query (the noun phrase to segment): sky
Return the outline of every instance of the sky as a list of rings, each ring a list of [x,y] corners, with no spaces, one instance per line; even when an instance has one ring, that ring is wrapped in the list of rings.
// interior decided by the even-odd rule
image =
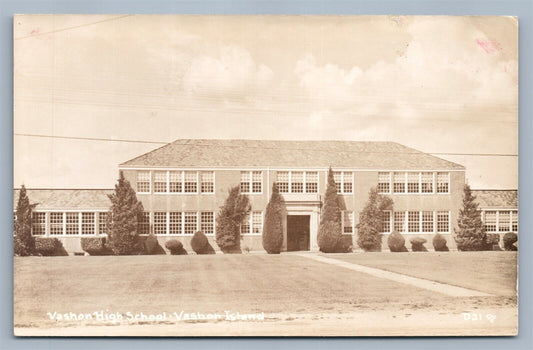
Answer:
[[[118,176],[118,164],[159,147],[159,143],[188,138],[217,139],[344,140],[363,141],[393,141],[465,165],[468,184],[474,189],[517,189],[518,183],[518,138],[518,20],[511,17],[411,16],[200,16],[148,15],[23,15],[14,18],[14,186],[33,188],[112,188]],[[64,139],[60,137],[96,138],[101,140]],[[155,142],[114,142],[105,140],[130,140]]]

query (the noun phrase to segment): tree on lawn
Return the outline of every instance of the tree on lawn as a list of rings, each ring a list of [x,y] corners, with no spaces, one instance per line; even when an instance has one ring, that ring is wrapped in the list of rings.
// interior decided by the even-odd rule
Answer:
[[[35,240],[31,233],[32,223],[32,210],[34,206],[30,204],[29,199],[27,195],[25,186],[23,184],[20,189],[16,212],[16,219],[14,223],[14,254],[18,256],[27,256],[35,254]]]
[[[275,182],[272,187],[272,194],[269,202],[266,208],[265,217],[265,222],[263,230],[262,239],[263,248],[270,254],[279,254],[283,243],[283,197],[280,195],[278,187]]]
[[[108,231],[107,246],[116,255],[130,255],[140,253],[143,249],[143,245],[139,242],[138,227],[138,223],[142,215],[144,210],[141,202],[137,200],[136,194],[129,181],[125,179],[121,171],[118,182],[115,186],[115,193],[108,195],[112,204],[110,210],[111,214],[108,218]]]
[[[251,209],[248,196],[241,194],[239,184],[229,190],[228,196],[224,204],[221,208],[216,218],[216,243],[224,253],[241,253],[240,244],[240,226],[249,213]]]
[[[336,252],[341,241],[342,234],[341,213],[336,186],[331,168],[328,171],[328,179],[326,192],[324,198],[324,202],[319,229],[317,235],[317,241],[320,251],[327,253],[331,253]]]
[[[358,233],[357,244],[365,251],[381,251],[382,239],[381,229],[382,221],[382,215],[383,211],[388,210],[392,211],[393,205],[392,199],[384,195],[380,195],[374,186],[369,192],[369,196],[368,200],[360,214],[359,221],[357,225]]]
[[[458,224],[458,228],[455,229],[455,239],[458,250],[465,251],[475,251],[484,250],[486,246],[487,237],[484,225],[481,219],[481,214],[478,208],[478,204],[475,200],[477,199],[472,193],[470,187],[467,183],[464,187],[463,202],[463,208],[459,210]]]

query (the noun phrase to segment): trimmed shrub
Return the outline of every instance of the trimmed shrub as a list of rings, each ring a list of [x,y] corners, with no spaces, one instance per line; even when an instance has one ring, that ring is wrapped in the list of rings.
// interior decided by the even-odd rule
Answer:
[[[376,188],[374,187],[369,190],[369,197],[363,209],[360,213],[359,222],[357,225],[358,233],[358,238],[357,243],[364,251],[377,252],[382,250],[382,236],[381,232],[383,210],[392,210],[393,202],[389,197],[379,194]]]
[[[198,254],[200,255],[209,254],[215,254],[215,252],[208,239],[202,231],[196,231],[191,240],[191,246],[193,250],[194,251]]]
[[[399,232],[395,231],[393,231],[389,236],[387,240],[387,243],[389,248],[391,252],[406,252],[408,251],[406,247],[405,246],[405,239]]]
[[[436,251],[449,251],[449,249],[447,246],[447,242],[444,236],[438,233],[433,237],[432,243],[435,250]]]
[[[517,234],[513,232],[507,232],[503,237],[504,249],[508,251],[517,251],[517,246],[514,244],[517,242],[518,238]]]
[[[182,242],[176,239],[170,239],[172,240],[168,240],[165,244],[165,246],[171,253],[171,255],[187,255],[187,253],[183,246]]]
[[[54,237],[35,237],[35,249],[38,255],[45,256],[68,256],[68,254],[64,248],[60,240]]]
[[[148,235],[144,241],[144,254],[149,255],[165,255],[166,253],[162,247],[161,247],[157,238],[154,234],[153,235],[152,233]]]
[[[334,179],[333,173],[331,168],[329,168],[328,173],[326,192],[324,196],[324,201],[320,224],[317,235],[317,241],[320,251],[327,253],[333,253],[337,252],[338,245],[342,235],[341,210],[339,204],[339,200]]]
[[[342,245],[340,231],[341,233],[342,228],[340,223],[335,221],[327,221],[320,224],[319,231],[321,233],[318,243],[321,251],[325,253],[334,253],[338,252],[339,244]]]
[[[283,197],[280,195],[278,187],[275,182],[272,187],[272,192],[271,197],[267,205],[265,213],[265,220],[262,237],[262,244],[265,251],[270,254],[279,254],[283,243]]]
[[[353,240],[352,235],[347,235],[343,234],[338,242],[337,246],[335,250],[338,253],[349,253],[353,252]]]
[[[90,255],[96,256],[103,255],[111,255],[112,251],[106,247],[106,237],[81,237],[81,245],[82,249]]]
[[[496,233],[497,234],[487,234],[486,245],[486,250],[499,251],[503,250],[500,247],[499,243],[500,239],[500,235]]]
[[[426,247],[423,245],[428,241],[424,238],[420,237],[415,237],[410,239],[410,242],[412,246],[412,251],[415,252],[426,252],[428,251]]]

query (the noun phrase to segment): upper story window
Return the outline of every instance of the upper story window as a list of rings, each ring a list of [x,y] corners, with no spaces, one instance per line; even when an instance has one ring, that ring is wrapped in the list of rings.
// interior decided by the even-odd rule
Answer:
[[[334,180],[336,184],[337,192],[338,193],[352,193],[353,191],[353,173],[351,172],[333,172]]]
[[[184,174],[184,192],[187,193],[196,193],[197,189],[198,175],[196,171],[185,171]]]
[[[213,193],[214,191],[214,172],[212,171],[204,171],[200,172],[200,189],[201,193]]]
[[[160,193],[167,192],[167,172],[165,171],[157,171],[155,172],[154,173],[154,192]]]
[[[262,171],[241,171],[241,178],[240,187],[241,193],[262,193],[262,180],[263,176]]]
[[[392,186],[392,192],[396,194],[401,193],[449,193],[450,187],[450,177],[448,172],[392,172],[379,172],[378,175],[378,186],[377,184],[378,193],[389,193]]]
[[[297,171],[277,171],[277,180],[276,182],[280,193],[318,193],[318,172]]]
[[[137,192],[144,193],[149,193],[150,191],[150,172],[148,171],[138,171],[137,174]]]
[[[169,192],[174,193],[179,193],[183,191],[183,185],[182,187],[183,179],[183,172],[179,171],[170,171],[169,174]]]

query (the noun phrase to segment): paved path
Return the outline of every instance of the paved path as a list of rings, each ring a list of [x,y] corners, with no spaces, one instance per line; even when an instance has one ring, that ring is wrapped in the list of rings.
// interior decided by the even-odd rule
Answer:
[[[329,264],[345,268],[377,277],[390,280],[401,283],[432,291],[451,296],[458,297],[491,296],[491,294],[438,282],[420,278],[408,276],[403,274],[397,273],[347,262],[332,258],[328,258],[320,255],[312,254],[296,254],[302,257]]]

